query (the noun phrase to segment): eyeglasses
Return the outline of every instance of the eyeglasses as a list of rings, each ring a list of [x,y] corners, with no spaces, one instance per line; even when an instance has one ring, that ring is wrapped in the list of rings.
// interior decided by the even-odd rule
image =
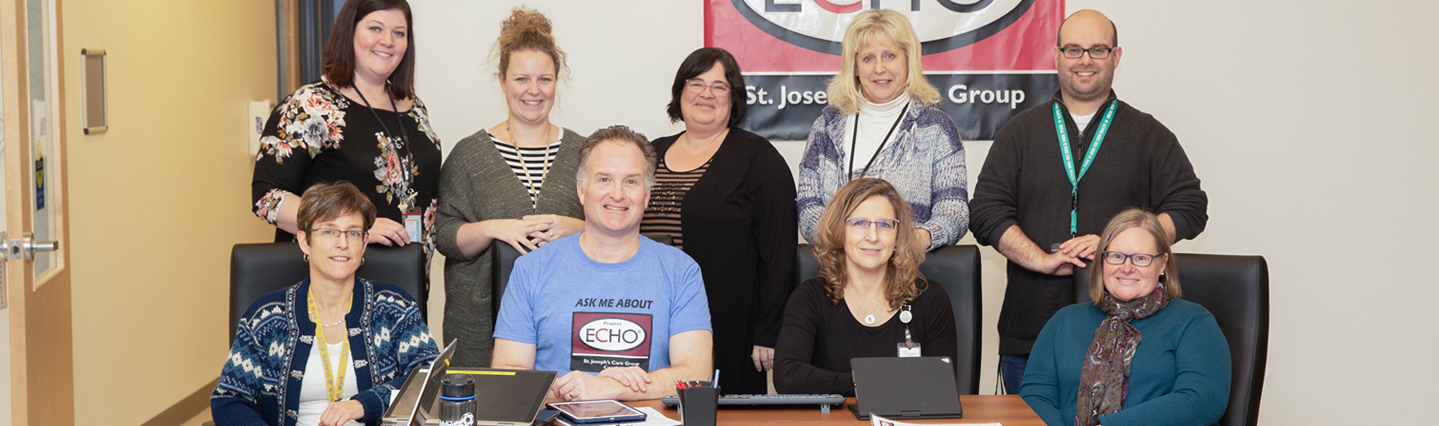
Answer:
[[[317,241],[328,243],[332,243],[339,240],[343,235],[350,243],[363,242],[367,235],[367,232],[358,230],[342,231],[331,228],[321,228],[313,231],[313,239]]]
[[[730,86],[722,82],[717,82],[712,85],[706,85],[704,82],[697,79],[690,79],[686,81],[685,87],[690,93],[697,94],[701,93],[708,88],[714,96],[727,96],[730,92]]]
[[[1105,45],[1097,46],[1087,49],[1072,45],[1061,47],[1060,50],[1065,58],[1074,59],[1078,59],[1082,57],[1087,51],[1092,59],[1106,59],[1114,49]]]
[[[1123,265],[1127,259],[1136,267],[1145,267],[1149,266],[1159,254],[1150,254],[1140,253],[1130,254],[1114,251],[1103,251],[1102,255],[1105,262],[1112,265]]]
[[[868,231],[872,225],[878,228],[879,232],[886,234],[894,234],[898,228],[898,221],[894,219],[882,219],[872,220],[864,218],[848,218],[845,223],[854,231],[863,233]]]

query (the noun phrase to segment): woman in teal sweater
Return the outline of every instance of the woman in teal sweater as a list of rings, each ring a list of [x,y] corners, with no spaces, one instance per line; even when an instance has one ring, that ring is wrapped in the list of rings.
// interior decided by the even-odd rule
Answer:
[[[1118,214],[1103,231],[1097,251],[1101,252],[1102,268],[1091,268],[1090,296],[1094,304],[1076,304],[1060,310],[1040,332],[1032,352],[1019,394],[1048,426],[1203,425],[1215,424],[1226,410],[1232,369],[1227,343],[1213,316],[1204,307],[1181,299],[1176,263],[1166,236],[1155,215],[1135,208]]]

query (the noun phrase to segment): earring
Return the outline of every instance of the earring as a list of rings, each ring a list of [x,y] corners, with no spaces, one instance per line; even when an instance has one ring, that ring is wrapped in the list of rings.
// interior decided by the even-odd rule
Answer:
[[[363,266],[365,262],[365,258],[363,256],[361,259],[361,265]]]
[[[303,258],[304,262],[308,263],[309,261],[309,256],[306,252],[304,255],[303,253]]]

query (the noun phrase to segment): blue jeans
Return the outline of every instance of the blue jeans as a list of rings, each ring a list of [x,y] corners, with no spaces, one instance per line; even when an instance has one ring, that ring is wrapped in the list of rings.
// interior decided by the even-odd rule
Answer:
[[[1026,367],[1029,354],[1021,355],[1000,355],[1000,367],[1006,394],[1018,394],[1023,378]]]

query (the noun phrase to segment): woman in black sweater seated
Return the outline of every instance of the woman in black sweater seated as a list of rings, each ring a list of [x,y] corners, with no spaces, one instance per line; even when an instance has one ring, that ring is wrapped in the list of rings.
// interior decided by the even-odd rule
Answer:
[[[912,232],[895,232],[914,228],[909,206],[893,186],[881,179],[863,178],[851,181],[838,191],[821,217],[814,252],[819,268],[818,276],[800,284],[788,301],[777,344],[774,381],[778,392],[855,395],[850,360],[856,357],[930,356],[956,357],[956,335],[950,301],[939,285],[922,277],[919,271],[925,249]]]

